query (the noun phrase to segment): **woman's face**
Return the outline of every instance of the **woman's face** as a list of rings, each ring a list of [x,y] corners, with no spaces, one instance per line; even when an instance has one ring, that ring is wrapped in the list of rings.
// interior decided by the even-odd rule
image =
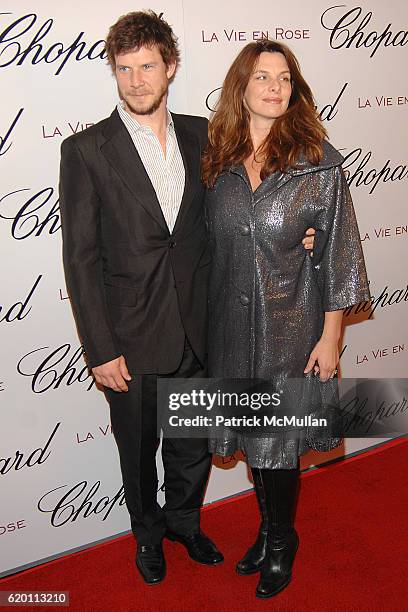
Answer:
[[[289,68],[284,55],[278,52],[262,52],[259,57],[245,91],[243,101],[245,107],[249,112],[252,124],[261,127],[269,127],[273,124],[274,120],[282,115],[288,107],[290,98],[292,92],[291,79]]]

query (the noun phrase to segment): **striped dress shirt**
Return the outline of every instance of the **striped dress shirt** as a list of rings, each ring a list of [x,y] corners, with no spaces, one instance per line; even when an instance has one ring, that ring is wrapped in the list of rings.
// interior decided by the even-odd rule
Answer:
[[[155,191],[170,233],[172,232],[176,221],[184,190],[185,182],[185,168],[178,144],[173,122],[171,115],[167,110],[168,118],[166,141],[166,154],[165,156],[159,140],[151,128],[140,124],[125,110],[120,102],[117,106],[118,113],[129,133]]]

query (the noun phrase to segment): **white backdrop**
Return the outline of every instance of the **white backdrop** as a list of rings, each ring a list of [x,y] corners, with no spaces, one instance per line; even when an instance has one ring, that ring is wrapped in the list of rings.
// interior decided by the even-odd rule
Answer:
[[[49,557],[130,529],[124,502],[116,448],[110,429],[107,405],[103,395],[95,389],[85,367],[66,292],[61,261],[61,237],[57,189],[60,144],[64,138],[109,115],[116,101],[115,83],[103,55],[103,40],[109,27],[121,14],[146,7],[135,1],[90,0],[86,3],[56,2],[52,0],[2,0],[0,12],[0,62],[1,96],[0,129],[0,280],[0,407],[0,576]],[[343,377],[406,377],[408,368],[407,266],[408,220],[404,190],[407,178],[406,157],[408,92],[405,1],[368,0],[336,6],[331,1],[315,0],[272,4],[266,0],[239,2],[165,0],[150,7],[165,16],[178,36],[183,53],[181,67],[171,90],[169,106],[174,111],[208,116],[229,64],[245,43],[265,35],[286,42],[293,49],[314,92],[332,142],[343,153],[357,213],[375,307],[375,315],[346,315],[345,348],[341,362]],[[208,488],[206,503],[250,487],[243,461],[217,459]],[[301,463],[305,466],[376,444],[378,440],[350,440],[331,454],[310,454]]]

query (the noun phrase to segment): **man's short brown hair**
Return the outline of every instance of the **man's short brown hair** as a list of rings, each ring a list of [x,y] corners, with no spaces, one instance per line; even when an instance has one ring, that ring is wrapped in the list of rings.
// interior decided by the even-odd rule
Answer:
[[[115,70],[115,55],[136,51],[142,47],[150,48],[157,45],[164,63],[168,66],[174,63],[179,64],[180,55],[177,42],[177,38],[174,34],[169,24],[153,11],[144,11],[132,12],[120,17],[118,21],[110,28],[106,43],[106,49],[109,62],[113,71]]]

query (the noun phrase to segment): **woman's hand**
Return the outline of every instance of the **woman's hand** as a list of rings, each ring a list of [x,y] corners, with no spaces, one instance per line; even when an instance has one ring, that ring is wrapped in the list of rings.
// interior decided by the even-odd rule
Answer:
[[[305,237],[303,238],[302,243],[305,249],[311,251],[310,255],[313,257],[313,250],[314,242],[316,231],[314,228],[308,228],[305,233]]]
[[[319,373],[320,380],[324,382],[334,377],[339,359],[338,341],[331,339],[327,339],[322,336],[315,346],[310,355],[310,357],[306,367],[303,373],[309,373],[313,369],[316,375]]]
[[[343,312],[341,309],[336,311],[326,311],[322,336],[315,346],[310,355],[309,360],[304,371],[305,374],[314,370],[315,374],[319,374],[321,381],[326,381],[337,373],[337,366],[339,359],[339,351],[338,347],[341,331]]]

